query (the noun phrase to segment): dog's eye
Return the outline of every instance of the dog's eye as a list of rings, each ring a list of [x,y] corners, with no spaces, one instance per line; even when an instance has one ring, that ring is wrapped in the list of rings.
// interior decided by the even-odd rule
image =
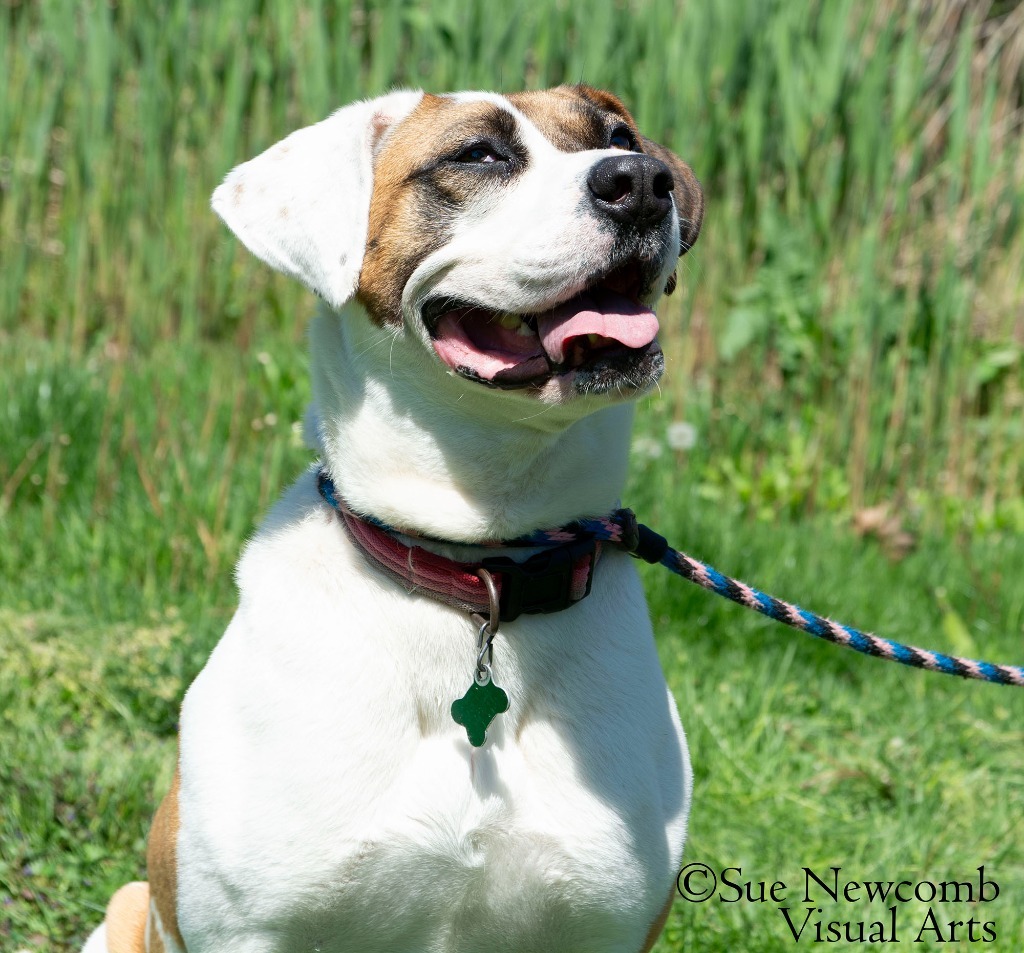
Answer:
[[[467,147],[460,152],[456,158],[457,162],[471,164],[488,164],[503,161],[504,157],[497,152],[494,148],[485,143],[477,143]]]
[[[609,147],[626,151],[639,151],[637,143],[635,138],[631,131],[625,126],[620,126],[615,128],[610,136]]]

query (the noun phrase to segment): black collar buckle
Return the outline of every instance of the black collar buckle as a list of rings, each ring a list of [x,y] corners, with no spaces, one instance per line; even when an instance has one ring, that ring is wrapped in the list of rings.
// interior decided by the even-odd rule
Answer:
[[[593,579],[597,547],[597,542],[592,538],[569,543],[539,552],[522,562],[517,562],[508,557],[492,557],[481,560],[482,568],[501,575],[500,618],[501,622],[511,622],[521,614],[543,614],[564,610],[590,594]],[[588,559],[585,590],[574,598],[573,578],[581,560]]]

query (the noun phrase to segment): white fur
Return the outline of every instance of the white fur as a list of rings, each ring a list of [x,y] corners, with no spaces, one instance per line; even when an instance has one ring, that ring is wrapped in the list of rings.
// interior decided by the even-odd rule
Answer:
[[[477,633],[467,616],[402,588],[369,566],[317,493],[311,471],[290,488],[246,549],[237,571],[240,608],[188,695],[182,709],[178,923],[189,953],[501,951],[637,951],[670,894],[685,838],[692,779],[685,738],[659,665],[641,585],[630,558],[606,548],[589,598],[564,612],[503,624],[495,645],[494,677],[511,698],[511,709],[492,723],[485,746],[473,749],[449,711],[471,682]],[[560,154],[522,117],[518,118],[536,166],[516,187],[516,195],[466,215],[450,245],[424,260],[406,289],[405,328],[376,327],[349,298],[365,232],[374,139],[386,134],[380,116],[402,118],[420,94],[404,93],[344,110],[288,140],[232,173],[213,199],[217,210],[255,253],[315,288],[333,308],[322,308],[310,333],[320,449],[341,493],[359,510],[456,541],[498,538],[612,509],[623,488],[631,407],[589,397],[558,403],[494,391],[447,373],[415,322],[416,304],[427,285],[481,294],[560,295],[603,249],[581,242],[574,217],[585,169],[602,153]],[[523,226],[545,208],[534,234]]]
[[[92,932],[83,948],[82,953],[108,953],[106,941],[106,927],[105,923],[101,923],[99,927]]]
[[[422,92],[399,91],[378,99],[353,103],[313,126],[300,129],[255,158],[235,168],[213,194],[212,207],[253,253],[276,269],[298,279],[333,307],[340,307],[355,291],[363,256],[372,187],[373,157],[389,127],[410,113],[422,98]],[[345,176],[344,188],[338,180],[339,174]]]
[[[179,920],[189,951],[309,950],[415,951],[428,950],[636,950],[666,899],[682,850],[690,792],[690,773],[682,730],[662,677],[639,584],[629,557],[606,553],[591,597],[557,616],[527,618],[502,626],[496,647],[495,679],[509,694],[513,707],[492,724],[486,746],[473,750],[448,710],[471,683],[476,633],[467,618],[368,571],[306,475],[287,493],[239,564],[239,612],[188,695],[182,713]]]

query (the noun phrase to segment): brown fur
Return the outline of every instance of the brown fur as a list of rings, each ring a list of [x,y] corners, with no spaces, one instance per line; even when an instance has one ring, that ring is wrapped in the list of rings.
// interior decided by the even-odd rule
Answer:
[[[411,174],[424,159],[434,153],[437,145],[430,133],[431,127],[438,120],[444,104],[441,98],[426,93],[418,106],[385,140],[375,161],[367,244],[361,270],[358,294],[373,318],[380,323],[399,322],[401,318],[401,293],[406,281],[425,252],[424,246],[438,247],[444,239],[443,233],[437,244],[423,241],[429,230],[416,200],[419,183]]]
[[[176,915],[177,905],[177,838],[179,826],[178,796],[180,783],[178,770],[176,769],[171,787],[157,810],[150,833],[147,851],[147,863],[150,888],[154,906],[159,916],[162,929],[181,949],[185,949],[178,927]],[[151,929],[152,946],[149,953],[163,953],[163,946],[156,929]]]
[[[145,939],[146,921],[149,905],[149,888],[146,882],[131,882],[121,887],[112,897],[108,904],[105,917],[107,953],[145,953]]]
[[[459,103],[452,99],[426,94],[413,112],[385,137],[376,160],[368,230],[368,239],[360,276],[358,295],[378,323],[401,323],[401,294],[411,274],[423,259],[446,243],[453,222],[461,207],[480,190],[479,178],[451,160],[467,145],[488,138],[504,142],[514,135],[515,128],[510,116],[491,102]]]
[[[515,93],[508,96],[509,101],[529,119],[556,148],[568,152],[607,148],[609,135],[614,127],[625,123],[634,135],[638,135],[634,121],[623,105],[613,95],[584,86],[561,86],[550,90]]]

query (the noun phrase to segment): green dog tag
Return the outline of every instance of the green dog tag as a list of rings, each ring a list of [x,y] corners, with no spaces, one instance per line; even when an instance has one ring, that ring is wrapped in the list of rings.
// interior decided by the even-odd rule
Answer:
[[[488,676],[483,683],[475,680],[463,697],[452,703],[451,712],[455,722],[465,727],[470,744],[477,748],[485,743],[487,729],[497,714],[507,711],[509,707],[509,700],[506,692],[495,685]]]

